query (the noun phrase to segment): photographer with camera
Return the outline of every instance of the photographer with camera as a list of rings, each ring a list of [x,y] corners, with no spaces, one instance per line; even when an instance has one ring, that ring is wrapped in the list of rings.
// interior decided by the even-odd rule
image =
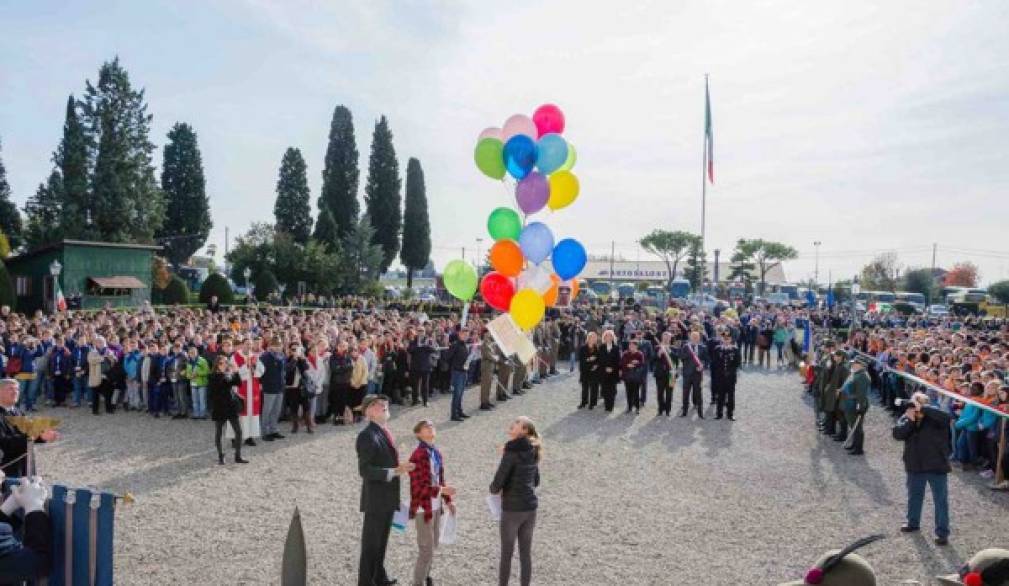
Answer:
[[[936,545],[947,545],[949,533],[948,474],[951,470],[949,459],[951,450],[950,443],[950,416],[940,409],[930,406],[928,397],[925,393],[917,392],[908,400],[897,400],[897,406],[905,411],[893,428],[893,438],[904,442],[903,460],[907,474],[908,503],[906,524],[901,527],[901,532],[907,533],[919,531],[921,514],[926,484],[930,486],[935,507]]]

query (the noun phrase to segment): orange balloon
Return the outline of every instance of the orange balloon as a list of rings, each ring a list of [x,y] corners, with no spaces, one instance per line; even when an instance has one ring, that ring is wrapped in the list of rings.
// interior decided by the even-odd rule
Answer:
[[[490,261],[493,268],[499,273],[508,277],[517,277],[522,270],[523,266],[524,258],[518,243],[510,239],[500,239],[492,247],[490,253]]]
[[[555,274],[551,274],[550,277],[552,284],[551,286],[543,296],[546,307],[554,307],[557,301],[559,292],[558,288],[561,282],[560,278]]]
[[[571,300],[574,301],[577,297],[580,290],[579,284],[577,279],[574,279],[569,282],[571,289]]]

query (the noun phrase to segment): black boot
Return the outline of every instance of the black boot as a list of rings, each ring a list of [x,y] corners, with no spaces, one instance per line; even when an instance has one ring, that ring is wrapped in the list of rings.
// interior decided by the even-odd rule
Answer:
[[[249,462],[241,457],[240,451],[235,453],[235,463],[241,464],[245,464],[249,463]]]
[[[224,457],[225,459],[225,457],[223,453],[219,453],[219,465],[224,465],[225,463]]]

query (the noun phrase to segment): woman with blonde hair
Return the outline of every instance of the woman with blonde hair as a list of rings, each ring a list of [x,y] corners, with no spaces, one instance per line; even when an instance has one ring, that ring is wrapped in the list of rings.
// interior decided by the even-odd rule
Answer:
[[[542,456],[543,444],[533,421],[525,416],[519,416],[510,425],[508,435],[510,439],[502,449],[501,461],[490,487],[491,494],[500,495],[502,512],[500,523],[501,551],[499,571],[499,586],[505,586],[509,583],[512,559],[516,540],[518,540],[521,584],[527,586],[531,583],[532,565],[532,541],[538,505],[536,492],[540,479],[538,465]]]

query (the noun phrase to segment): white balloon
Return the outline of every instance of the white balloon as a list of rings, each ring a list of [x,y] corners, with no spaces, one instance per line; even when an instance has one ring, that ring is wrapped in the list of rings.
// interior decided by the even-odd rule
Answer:
[[[552,287],[553,283],[550,277],[550,271],[541,265],[531,265],[519,274],[518,281],[519,289],[528,288],[535,290],[539,294],[544,294]]]
[[[504,142],[502,129],[495,127],[488,127],[482,131],[478,137],[478,142],[485,138],[493,138]]]

